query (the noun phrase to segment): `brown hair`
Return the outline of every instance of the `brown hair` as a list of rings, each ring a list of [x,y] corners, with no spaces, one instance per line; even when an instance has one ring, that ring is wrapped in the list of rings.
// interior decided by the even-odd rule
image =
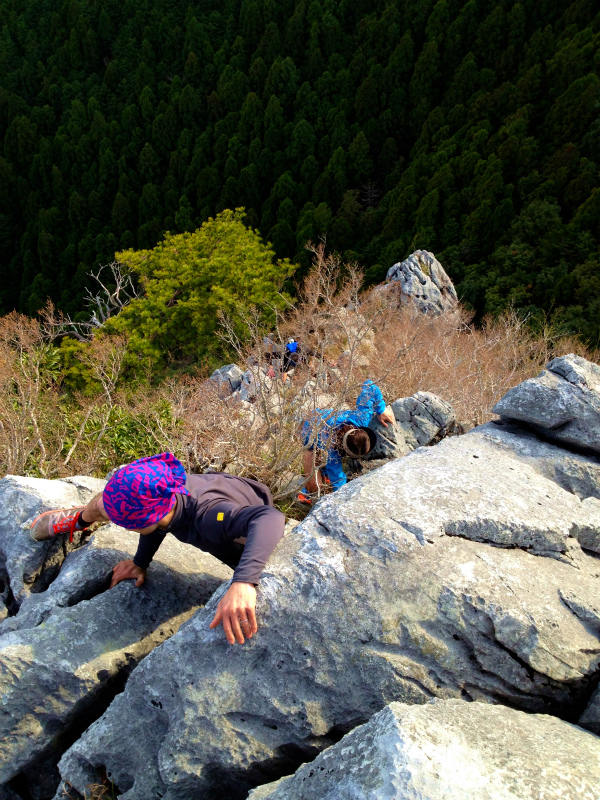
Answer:
[[[371,448],[371,442],[369,436],[364,430],[355,428],[347,424],[341,426],[338,430],[336,440],[336,449],[342,453],[346,453],[343,447],[343,439],[345,434],[349,432],[346,442],[348,448],[354,456],[359,457],[368,454]]]

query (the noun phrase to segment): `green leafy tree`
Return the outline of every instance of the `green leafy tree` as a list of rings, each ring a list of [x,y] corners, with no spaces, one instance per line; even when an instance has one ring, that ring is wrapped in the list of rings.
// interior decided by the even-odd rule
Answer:
[[[209,359],[219,348],[214,335],[220,312],[225,312],[240,321],[253,305],[260,310],[267,321],[271,318],[269,308],[280,306],[284,302],[279,294],[284,281],[292,274],[294,267],[287,259],[275,260],[273,250],[262,241],[258,233],[244,225],[244,209],[227,210],[210,219],[193,233],[169,234],[152,250],[129,250],[115,254],[116,258],[134,272],[144,289],[145,296],[133,302],[111,321],[111,328],[130,334],[130,351],[156,364],[164,364],[169,358],[203,360]]]
[[[589,336],[597,316],[591,271],[597,262],[600,177],[600,69],[597,9],[590,0],[519,0],[515,2],[367,0],[205,0],[195,5],[165,0],[152,3],[38,0],[34,3],[9,2],[0,8],[0,207],[0,311],[35,309],[48,295],[72,316],[80,310],[88,272],[111,260],[115,249],[153,248],[166,231],[190,231],[222,209],[246,205],[248,220],[284,254],[305,265],[304,242],[328,230],[329,243],[363,262],[370,281],[419,243],[432,247],[478,315],[505,307],[507,300],[535,315],[549,309]],[[541,201],[557,208],[556,235],[548,231],[533,241],[516,239],[513,225]],[[349,203],[355,192],[362,207],[354,216]],[[327,225],[317,224],[318,208]]]

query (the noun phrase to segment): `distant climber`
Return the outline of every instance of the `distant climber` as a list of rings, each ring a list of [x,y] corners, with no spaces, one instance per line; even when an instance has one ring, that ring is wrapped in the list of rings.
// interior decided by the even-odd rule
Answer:
[[[275,370],[273,364],[275,359],[279,360],[281,372],[281,378],[285,384],[289,376],[291,378],[299,364],[306,362],[315,355],[314,353],[301,345],[296,339],[290,338],[285,344],[285,348],[282,354],[272,350],[271,352],[265,353],[265,357],[270,366],[267,375],[271,378],[275,378]]]
[[[282,367],[282,378],[284,383],[285,383],[290,373],[293,375],[295,369],[300,360],[301,353],[301,349],[298,343],[295,339],[291,338],[286,342],[286,345]]]
[[[110,589],[125,579],[135,579],[137,588],[144,583],[149,565],[168,532],[181,541],[208,552],[235,570],[231,585],[220,601],[210,627],[215,629],[221,622],[229,644],[242,643],[258,631],[255,613],[256,590],[263,568],[283,535],[285,520],[283,513],[274,508],[270,490],[259,482],[222,473],[206,474],[186,474],[183,466],[170,452],[137,460],[117,470],[108,482],[103,492],[92,499],[85,507],[45,512],[34,520],[29,533],[34,540],[41,541],[63,534],[86,530],[97,522],[111,522],[141,534],[135,558],[121,561],[114,567]]]
[[[342,465],[342,455],[358,458],[367,455],[373,448],[376,442],[376,433],[367,426],[374,414],[384,427],[395,421],[393,413],[385,408],[385,402],[380,389],[370,380],[365,380],[354,411],[345,410],[336,412],[332,409],[318,409],[303,423],[301,431],[305,452],[303,458],[303,470],[308,479],[296,498],[300,503],[306,505],[312,505],[311,494],[330,489],[336,491],[348,481]]]

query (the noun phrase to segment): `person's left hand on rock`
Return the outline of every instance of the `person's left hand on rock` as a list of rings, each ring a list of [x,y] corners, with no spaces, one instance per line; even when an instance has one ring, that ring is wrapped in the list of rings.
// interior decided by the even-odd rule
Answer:
[[[136,581],[135,585],[138,589],[146,580],[147,571],[135,565],[132,559],[128,559],[119,562],[113,569],[112,577],[110,585],[111,589],[123,580],[132,579]]]
[[[380,414],[376,415],[376,417],[380,424],[387,428],[388,424],[394,424],[395,418],[393,413],[390,409],[386,409],[385,411]]]
[[[234,582],[220,600],[214,618],[208,627],[215,628],[222,623],[227,640],[231,644],[239,643],[243,645],[245,638],[251,638],[256,633],[258,628],[255,615],[256,595],[256,588],[252,583]]]

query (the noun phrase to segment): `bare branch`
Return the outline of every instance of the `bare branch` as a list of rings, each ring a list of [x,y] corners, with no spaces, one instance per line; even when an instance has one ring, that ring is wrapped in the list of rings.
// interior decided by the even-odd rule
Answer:
[[[96,292],[86,289],[84,304],[91,312],[90,318],[83,322],[73,321],[69,315],[56,310],[53,304],[50,300],[41,313],[43,324],[49,338],[54,339],[70,335],[83,342],[90,342],[95,332],[101,329],[109,319],[115,316],[134,300],[142,297],[135,285],[132,274],[118,261],[101,267],[97,272],[88,272],[98,285]],[[105,279],[107,269],[109,280]]]

